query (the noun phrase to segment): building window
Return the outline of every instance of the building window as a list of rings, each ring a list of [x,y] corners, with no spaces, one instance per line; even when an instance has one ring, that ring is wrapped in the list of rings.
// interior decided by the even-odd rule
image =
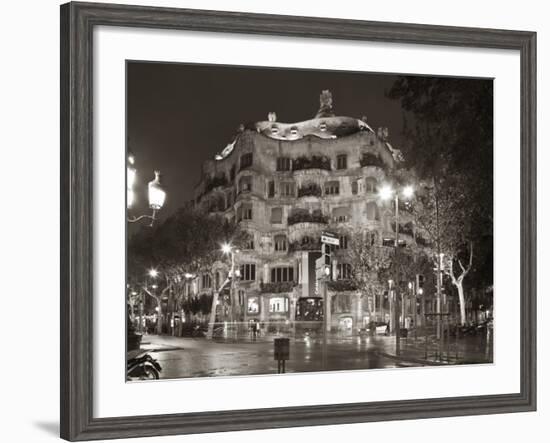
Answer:
[[[276,251],[278,252],[282,251],[286,251],[288,246],[287,245],[287,237],[284,235],[277,235],[274,240],[275,250]]]
[[[251,192],[252,190],[252,176],[242,176],[239,182],[239,191],[240,193],[245,192]]]
[[[369,244],[371,246],[375,245],[377,242],[377,233],[375,232],[368,232],[366,233],[367,239],[367,244]]]
[[[291,169],[291,159],[287,157],[278,157],[276,163],[276,170],[279,171],[290,171]]]
[[[274,198],[275,196],[275,182],[273,181],[269,181],[268,184],[268,198]]]
[[[240,170],[247,168],[251,166],[252,166],[253,160],[253,154],[251,153],[247,153],[240,156]]]
[[[352,274],[351,271],[351,264],[347,263],[339,263],[337,266],[338,274],[337,279],[340,280],[346,280],[350,279]]]
[[[277,267],[271,269],[271,283],[282,282],[290,282],[294,281],[294,267]]]
[[[272,313],[287,313],[289,310],[289,302],[287,297],[273,297],[269,299],[269,312]]]
[[[280,186],[281,196],[286,197],[294,197],[295,195],[295,183],[293,182],[282,182]]]
[[[257,297],[249,297],[248,300],[247,306],[247,310],[248,314],[258,314],[260,311],[260,307],[259,298]]]
[[[252,211],[252,204],[247,203],[243,203],[239,208],[238,213],[238,221],[245,220],[252,220],[253,216]]]
[[[235,179],[236,172],[236,168],[235,165],[233,165],[230,170],[230,180],[232,183]]]
[[[357,195],[358,193],[358,182],[357,180],[353,180],[351,186],[353,195]]]
[[[245,242],[244,241],[244,245],[243,249],[248,250],[254,250],[254,237],[252,234],[248,234],[248,236]]]
[[[333,221],[337,223],[341,223],[350,221],[350,212],[349,207],[338,207],[333,209],[332,213],[333,219]]]
[[[340,236],[339,237],[339,244],[338,249],[348,249],[348,236],[346,235],[342,235]]]
[[[347,154],[337,155],[337,168],[338,170],[347,169]]]
[[[377,191],[377,183],[376,179],[370,177],[366,179],[365,180],[365,188],[367,193],[376,193]]]
[[[256,279],[256,264],[242,264],[240,268],[241,276],[241,280],[244,281],[255,281]]]
[[[370,220],[379,220],[380,218],[378,207],[376,203],[374,202],[367,202],[366,209],[367,215],[367,219]]]
[[[203,274],[202,277],[202,287],[203,289],[207,289],[211,288],[211,276],[208,274]]]
[[[280,224],[282,223],[283,209],[279,207],[277,208],[272,208],[271,211],[271,220],[270,218],[271,223],[276,224]]]
[[[234,200],[234,196],[233,191],[231,191],[227,193],[226,198],[226,209],[228,209],[233,206]]]
[[[339,182],[337,181],[333,181],[329,182],[325,182],[325,195],[338,195],[339,193]]]

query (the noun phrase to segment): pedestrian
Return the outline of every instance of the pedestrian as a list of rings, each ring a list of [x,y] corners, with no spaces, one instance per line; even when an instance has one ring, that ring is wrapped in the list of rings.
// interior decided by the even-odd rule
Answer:
[[[253,338],[253,341],[256,341],[257,335],[257,321],[254,321],[251,326]]]

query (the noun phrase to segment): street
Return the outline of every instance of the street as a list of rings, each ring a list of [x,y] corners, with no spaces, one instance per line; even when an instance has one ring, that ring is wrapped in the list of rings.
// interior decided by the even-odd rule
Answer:
[[[148,335],[143,337],[142,349],[149,351],[153,357],[158,360],[162,367],[160,377],[164,379],[198,377],[273,374],[277,374],[277,362],[273,357],[273,337],[263,337],[255,341],[250,340],[237,342],[211,341],[204,338],[195,338]],[[414,347],[413,340],[402,340],[403,349],[401,358],[395,358],[395,338],[383,336],[368,337],[352,336],[330,336],[327,340],[327,355],[323,360],[323,342],[321,338],[296,339],[290,342],[290,357],[286,364],[286,373],[367,369],[375,369],[420,366],[431,364],[421,360],[424,354],[422,346]],[[492,358],[485,358],[482,352],[476,355],[475,351],[479,349],[478,342],[461,342],[461,349],[468,348],[468,353],[477,363],[490,362]],[[326,360],[326,366],[322,364]]]

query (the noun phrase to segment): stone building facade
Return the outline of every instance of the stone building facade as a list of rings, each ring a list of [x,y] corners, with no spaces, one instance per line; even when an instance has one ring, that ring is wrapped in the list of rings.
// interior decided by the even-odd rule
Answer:
[[[401,153],[389,144],[386,129],[373,130],[363,119],[335,115],[330,92],[322,91],[319,111],[313,119],[295,123],[280,123],[275,113],[269,113],[267,120],[241,126],[231,143],[213,159],[203,165],[201,181],[195,189],[194,203],[210,212],[223,214],[228,220],[237,223],[250,234],[250,242],[235,254],[235,262],[241,276],[232,289],[237,294],[234,299],[238,304],[239,319],[244,325],[258,321],[267,332],[278,332],[319,323],[322,319],[322,299],[315,277],[314,262],[321,252],[320,236],[322,231],[330,230],[340,236],[341,246],[332,251],[333,282],[329,283],[330,314],[326,318],[332,330],[354,333],[372,321],[389,321],[390,315],[387,293],[382,292],[374,299],[364,296],[349,282],[350,266],[343,258],[352,232],[360,230],[372,235],[372,241],[393,245],[394,231],[392,205],[379,201],[378,187],[387,181],[402,158]],[[199,276],[193,286],[196,292],[217,290],[227,274],[227,264],[219,263],[212,271],[213,278]],[[220,296],[217,314],[217,321],[229,320],[230,298]],[[404,242],[414,241],[403,227],[402,238]]]

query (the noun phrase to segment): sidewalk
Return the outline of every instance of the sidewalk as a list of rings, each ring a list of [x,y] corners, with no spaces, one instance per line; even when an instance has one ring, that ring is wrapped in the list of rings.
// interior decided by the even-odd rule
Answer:
[[[378,351],[379,354],[394,360],[417,365],[432,366],[442,366],[468,364],[481,364],[493,362],[493,353],[492,338],[488,344],[481,336],[477,336],[458,339],[451,338],[450,342],[440,348],[439,343],[434,336],[428,337],[428,344],[427,349],[424,337],[418,337],[415,344],[414,338],[401,339],[400,345],[401,347],[399,356],[395,354],[395,347],[393,352],[388,352]]]

